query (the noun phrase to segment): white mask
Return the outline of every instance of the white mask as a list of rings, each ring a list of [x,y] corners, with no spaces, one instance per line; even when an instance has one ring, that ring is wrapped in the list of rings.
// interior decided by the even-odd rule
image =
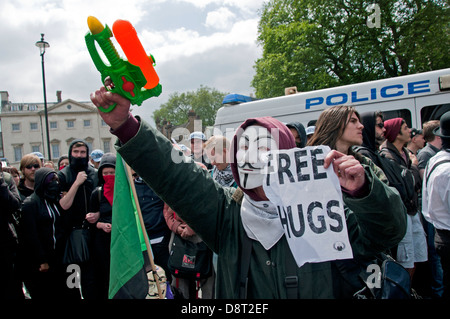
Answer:
[[[267,128],[257,125],[252,125],[245,129],[239,139],[236,156],[237,166],[241,187],[245,189],[253,189],[263,185],[265,175],[265,171],[268,161],[268,152],[271,150],[277,150],[278,146],[272,135]]]

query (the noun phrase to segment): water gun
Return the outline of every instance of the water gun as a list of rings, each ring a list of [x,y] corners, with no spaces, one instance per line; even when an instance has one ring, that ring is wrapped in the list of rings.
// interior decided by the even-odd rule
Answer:
[[[135,30],[131,23],[125,20],[119,20],[115,21],[112,28],[113,33],[107,25],[103,26],[97,18],[89,16],[87,21],[90,32],[86,33],[85,40],[86,44],[92,59],[97,69],[101,74],[102,83],[104,83],[107,77],[111,77],[112,85],[105,86],[109,91],[117,93],[125,97],[130,100],[132,104],[141,105],[143,101],[151,97],[161,95],[162,88],[159,82],[159,78],[154,68],[155,61],[152,55],[148,56],[143,48]],[[122,59],[110,39],[114,35],[120,45],[128,60]],[[96,41],[111,65],[106,65],[100,56],[95,43]],[[98,108],[104,112],[111,112],[117,104],[113,104],[107,108]]]

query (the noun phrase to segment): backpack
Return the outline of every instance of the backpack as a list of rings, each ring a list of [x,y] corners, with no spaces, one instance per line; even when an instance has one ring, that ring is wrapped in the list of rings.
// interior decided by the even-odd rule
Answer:
[[[374,152],[367,148],[362,146],[359,146],[354,149],[355,152],[359,152],[361,150],[369,151],[373,156],[371,157],[374,161],[374,162],[384,173],[389,182],[389,185],[397,189],[400,195],[402,200],[406,207],[408,212],[416,212],[418,207],[417,206],[414,177],[409,169],[399,164],[392,159],[389,158],[383,153]]]
[[[388,255],[382,253],[370,264],[366,264],[359,274],[359,278],[364,282],[363,288],[354,294],[352,298],[359,299],[411,299],[416,297],[411,287],[411,278],[409,272],[400,264]]]
[[[168,269],[174,277],[194,280],[198,280],[208,278],[212,275],[213,268],[212,261],[212,252],[203,241],[197,243],[184,239],[179,234],[174,234],[174,236],[167,265]]]

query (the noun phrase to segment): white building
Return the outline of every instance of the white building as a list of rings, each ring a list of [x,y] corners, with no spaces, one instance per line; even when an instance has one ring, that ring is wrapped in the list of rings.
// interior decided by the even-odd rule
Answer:
[[[90,151],[100,149],[106,152],[115,152],[113,145],[116,139],[109,133],[109,128],[99,115],[94,105],[90,102],[79,102],[69,99],[61,101],[61,91],[57,91],[58,102],[47,103],[51,159],[56,163],[61,155],[67,155],[70,143],[75,139],[83,139],[89,146]],[[2,143],[0,147],[0,156],[3,150],[3,157],[7,158],[10,164],[18,168],[23,155],[37,151],[42,153],[47,161],[48,157],[44,103],[13,103],[9,101],[8,91],[1,91],[1,111],[0,115]]]

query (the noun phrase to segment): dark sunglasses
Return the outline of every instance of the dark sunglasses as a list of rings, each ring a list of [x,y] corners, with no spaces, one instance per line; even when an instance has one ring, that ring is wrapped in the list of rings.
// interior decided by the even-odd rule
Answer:
[[[36,169],[40,168],[40,165],[38,164],[29,164],[31,165],[27,165],[26,168],[28,169],[32,169],[34,167]]]
[[[382,122],[380,123],[378,123],[375,125],[382,129],[383,127],[384,129],[384,123]]]

